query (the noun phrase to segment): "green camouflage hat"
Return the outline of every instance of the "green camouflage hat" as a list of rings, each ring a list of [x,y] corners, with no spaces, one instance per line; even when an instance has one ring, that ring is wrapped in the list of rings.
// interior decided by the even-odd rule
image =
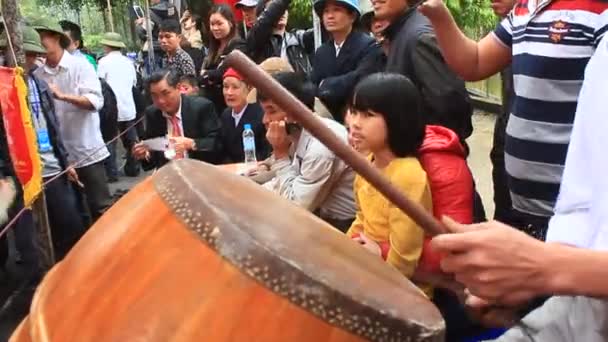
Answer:
[[[41,43],[39,34],[32,28],[28,26],[24,26],[22,31],[23,37],[23,48],[26,53],[35,53],[44,54],[47,52],[44,48]],[[3,32],[0,36],[0,48],[6,48],[8,44],[7,41],[6,32]]]
[[[40,37],[37,31],[31,27],[25,26],[23,29],[23,47],[26,52],[44,54],[46,54],[46,49],[42,46]]]
[[[68,46],[71,41],[69,37],[65,34],[62,28],[58,22],[51,20],[43,18],[37,18],[28,20],[28,24],[32,26],[36,31],[41,32],[50,32],[60,34],[62,42],[60,43],[64,46]]]
[[[116,48],[126,48],[126,46],[120,34],[118,33],[110,32],[106,32],[100,42],[103,45]]]

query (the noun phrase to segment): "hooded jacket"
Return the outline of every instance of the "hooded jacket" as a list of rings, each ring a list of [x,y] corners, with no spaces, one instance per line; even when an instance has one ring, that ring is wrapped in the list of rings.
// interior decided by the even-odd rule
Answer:
[[[445,216],[449,217],[459,223],[470,224],[473,220],[473,178],[466,161],[467,154],[456,133],[449,129],[441,126],[427,125],[424,140],[419,152],[419,159],[427,175],[431,190],[433,209],[433,215],[440,220]],[[433,273],[441,272],[440,265],[441,256],[433,251],[429,246],[430,238],[426,237],[419,264],[420,270]]]
[[[467,224],[472,223],[473,207],[473,178],[466,161],[466,152],[456,133],[449,129],[441,126],[427,125],[424,141],[419,151],[419,159],[428,176],[431,188],[434,216],[440,219],[445,215],[460,223]]]

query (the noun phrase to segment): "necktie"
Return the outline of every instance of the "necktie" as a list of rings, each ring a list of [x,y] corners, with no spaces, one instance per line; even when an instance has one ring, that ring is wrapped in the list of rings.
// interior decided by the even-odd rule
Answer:
[[[172,116],[171,115],[170,120],[172,127],[172,136],[175,137],[181,137],[182,135],[182,131],[177,116]],[[175,159],[183,159],[185,156],[183,152],[179,153],[176,153]]]

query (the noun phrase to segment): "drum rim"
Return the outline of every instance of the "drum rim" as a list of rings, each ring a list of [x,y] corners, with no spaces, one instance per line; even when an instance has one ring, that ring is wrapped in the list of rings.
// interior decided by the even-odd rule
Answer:
[[[190,188],[183,176],[194,163],[205,165],[205,163],[189,160],[181,160],[170,163],[158,171],[153,178],[153,184],[160,197],[192,232],[219,255],[248,276],[269,290],[329,324],[371,341],[412,341],[412,333],[421,338],[415,341],[443,341],[445,328],[444,323],[431,327],[412,320],[405,321],[392,315],[388,312],[382,311],[360,302],[316,279],[275,254],[255,240],[244,241],[245,237],[237,228],[230,225],[222,226],[221,233],[213,221],[216,217],[203,220],[200,212],[190,207],[190,203],[201,199],[192,191],[177,191]],[[245,251],[241,249],[227,248],[228,244],[243,246],[252,242],[259,248],[249,248]],[[322,289],[321,293],[309,289]],[[207,165],[211,170],[216,167]],[[231,175],[237,179],[241,176]]]

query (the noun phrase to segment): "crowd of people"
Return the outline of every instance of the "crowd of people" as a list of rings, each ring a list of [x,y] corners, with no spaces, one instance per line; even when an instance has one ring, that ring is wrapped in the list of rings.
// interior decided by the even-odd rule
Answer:
[[[243,23],[236,22],[234,8],[226,4],[213,5],[203,26],[201,15],[186,11],[181,17],[169,2],[151,1],[168,15],[136,20],[143,47],[145,82],[124,52],[126,45],[119,33],[106,33],[103,38],[104,54],[99,60],[82,51],[82,33],[77,24],[29,17],[23,31],[28,96],[45,180],[63,174],[44,188],[55,252],[60,260],[113,201],[108,183],[158,168],[176,159],[189,158],[217,165],[244,162],[243,132],[246,126],[254,131],[257,165],[243,173],[264,188],[314,213],[370,252],[370,257],[381,258],[415,283],[435,302],[447,321],[447,340],[458,341],[483,331],[482,326],[492,322],[494,307],[508,305],[519,315],[533,311],[524,322],[501,337],[505,341],[599,341],[606,337],[596,331],[608,314],[608,305],[600,301],[556,297],[544,302],[550,294],[604,296],[607,291],[597,283],[592,266],[578,267],[577,262],[606,266],[605,254],[579,251],[605,248],[606,178],[599,174],[606,163],[598,148],[606,119],[601,116],[608,48],[603,36],[608,28],[608,3],[596,0],[494,1],[493,8],[503,19],[495,30],[477,43],[462,33],[442,0],[429,0],[414,5],[406,0],[372,1],[373,11],[363,12],[356,0],[315,0],[314,9],[322,21],[324,42],[315,50],[314,30],[288,30],[290,0],[241,0],[235,7],[243,13]],[[223,60],[232,51],[241,50],[314,113],[334,134],[366,157],[405,195],[444,222],[453,234],[431,239],[418,224],[396,207],[302,126],[267,94],[253,88],[246,76],[227,66]],[[464,81],[482,80],[502,71],[506,82],[503,114],[497,121],[493,151],[496,218],[505,224],[488,222],[467,161],[473,109]],[[33,217],[26,212],[14,225],[18,251],[38,276]],[[426,282],[426,275],[444,270],[468,287],[468,309],[450,291]],[[0,177],[14,177],[4,129],[0,124]],[[571,308],[575,308],[589,320],[568,320]],[[115,139],[119,134],[126,155],[118,156]],[[8,211],[9,218],[24,205],[19,199]],[[3,264],[7,257],[5,237],[0,249]],[[563,263],[574,269],[558,269],[547,261]],[[152,141],[166,139],[165,148],[155,147]],[[581,286],[569,272],[589,281]],[[5,37],[0,48],[8,49]],[[472,307],[476,317],[466,314]]]

